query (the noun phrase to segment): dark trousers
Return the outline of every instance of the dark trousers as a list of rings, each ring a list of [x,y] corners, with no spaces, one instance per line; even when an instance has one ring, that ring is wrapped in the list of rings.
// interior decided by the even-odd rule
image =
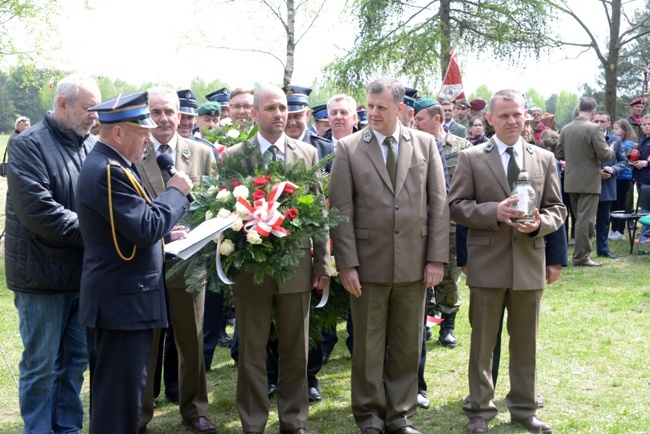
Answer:
[[[596,241],[597,253],[603,254],[609,252],[608,241],[608,234],[610,219],[611,208],[614,202],[615,201],[600,201],[597,208],[596,225]]]
[[[90,423],[89,432],[93,434],[112,434],[116,433],[131,434],[137,433],[144,395],[147,373],[147,367],[153,345],[153,330],[115,330],[87,328],[87,340],[90,357]]]
[[[223,291],[218,293],[208,290],[206,286],[205,298],[204,321],[203,329],[204,343],[204,356],[206,368],[210,367],[212,362],[215,350],[218,344],[219,338],[225,325],[223,320],[224,300],[224,296]]]
[[[632,212],[632,206],[628,207],[628,195],[633,180],[623,180],[617,178],[616,184],[617,192],[617,198],[613,205],[611,210],[612,212],[617,211]],[[611,230],[623,234],[625,230],[625,221],[622,219],[612,219],[611,224]]]
[[[423,337],[422,341],[421,352],[420,360],[418,370],[418,393],[419,393],[426,397],[427,387],[426,382],[424,378],[424,374],[426,361],[426,342],[427,320],[427,309],[425,308],[424,319]],[[432,288],[427,288],[425,307],[430,303],[432,296]]]

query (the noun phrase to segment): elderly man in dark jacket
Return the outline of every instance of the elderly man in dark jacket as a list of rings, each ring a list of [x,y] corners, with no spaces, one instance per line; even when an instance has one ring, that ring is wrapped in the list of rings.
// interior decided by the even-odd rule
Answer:
[[[19,400],[21,415],[24,421],[24,432],[36,433],[77,432],[82,428],[84,410],[79,395],[88,361],[84,328],[77,321],[83,246],[75,205],[75,187],[82,164],[96,141],[89,133],[98,116],[86,110],[100,102],[100,92],[96,83],[89,76],[71,75],[60,81],[55,92],[53,112],[46,113],[43,120],[14,139],[9,160],[6,219],[5,269],[8,288],[13,291],[24,349],[20,363]]]

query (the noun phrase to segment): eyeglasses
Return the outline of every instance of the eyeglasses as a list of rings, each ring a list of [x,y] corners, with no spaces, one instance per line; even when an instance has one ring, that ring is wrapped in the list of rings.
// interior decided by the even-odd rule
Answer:
[[[254,107],[251,105],[247,104],[241,105],[243,104],[235,104],[228,106],[233,110],[238,111],[243,108],[244,110],[248,111],[252,109]]]

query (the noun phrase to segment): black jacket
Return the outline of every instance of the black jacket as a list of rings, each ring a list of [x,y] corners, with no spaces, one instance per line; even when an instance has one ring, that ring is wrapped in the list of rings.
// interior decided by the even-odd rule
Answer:
[[[12,291],[59,293],[79,291],[83,257],[83,245],[76,212],[75,193],[78,176],[84,161],[97,139],[90,135],[80,137],[70,130],[63,130],[48,111],[42,121],[19,135],[13,142],[9,162],[6,213],[5,265],[7,285]]]

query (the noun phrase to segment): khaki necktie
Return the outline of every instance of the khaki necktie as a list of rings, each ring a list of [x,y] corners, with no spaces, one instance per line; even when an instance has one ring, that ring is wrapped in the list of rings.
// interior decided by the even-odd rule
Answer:
[[[510,156],[507,169],[507,176],[509,185],[513,190],[514,184],[518,179],[519,173],[520,173],[520,169],[518,165],[515,157],[514,150],[510,145],[506,150],[506,151]]]
[[[387,147],[387,152],[386,165],[391,182],[394,189],[396,185],[396,173],[397,165],[395,151],[393,145],[395,139],[391,136],[387,136],[382,144]]]

